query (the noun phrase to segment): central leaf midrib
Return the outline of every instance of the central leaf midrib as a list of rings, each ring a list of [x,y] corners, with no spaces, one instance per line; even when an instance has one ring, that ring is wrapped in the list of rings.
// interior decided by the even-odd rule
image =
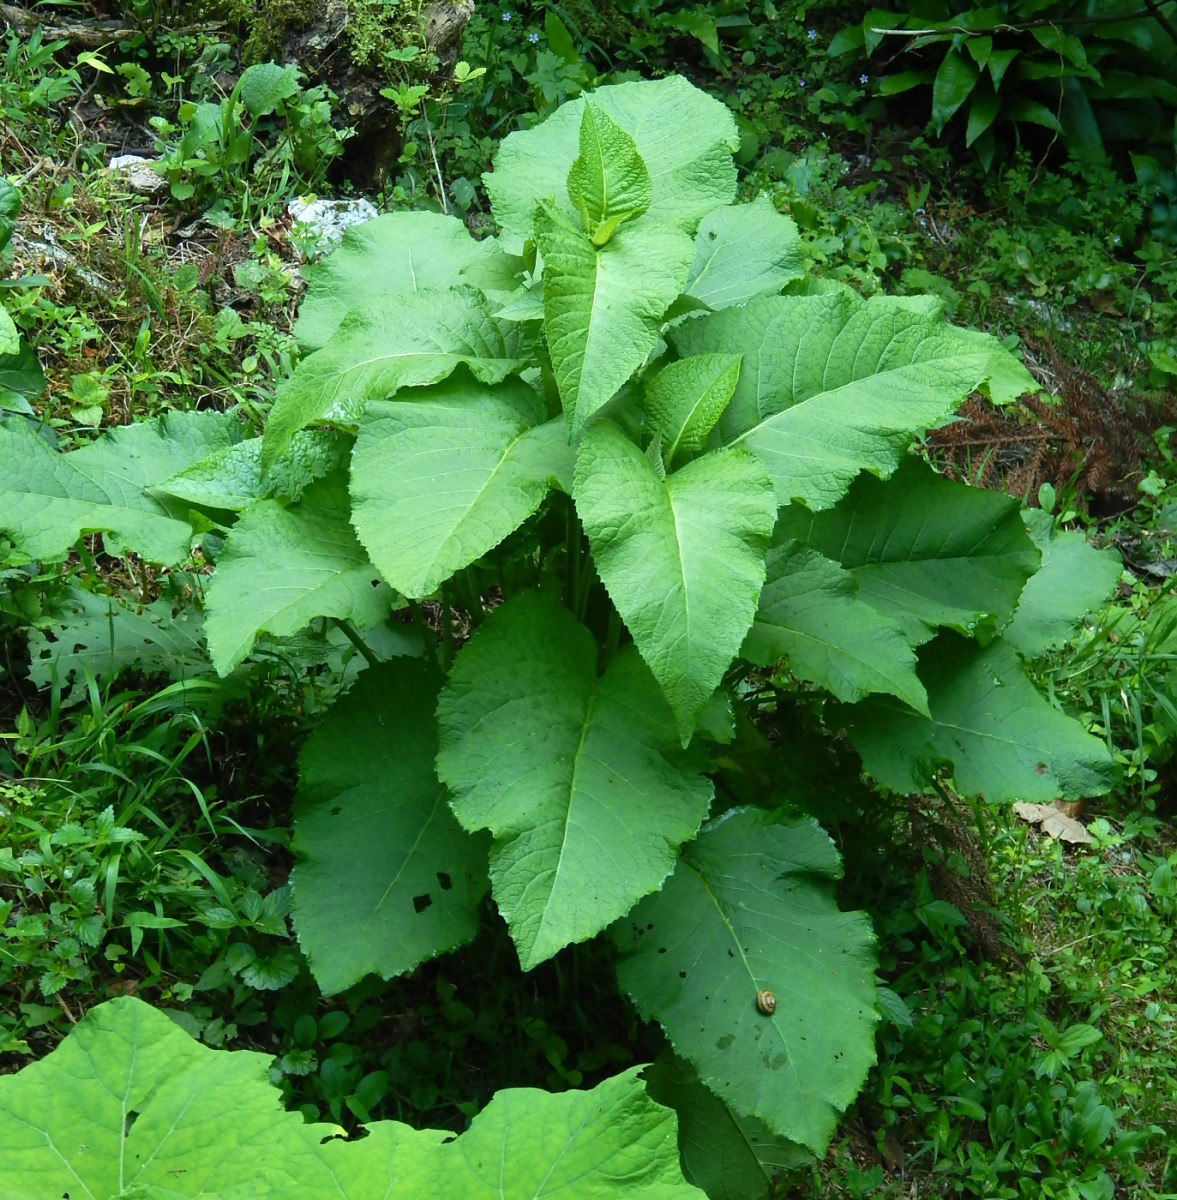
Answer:
[[[499,473],[506,465],[514,450],[537,426],[531,425],[514,434],[506,446],[502,448],[498,459],[472,498],[438,544],[436,550],[429,560],[426,570],[419,573],[420,586],[425,587],[427,581],[431,580],[434,572],[446,549],[452,545],[462,527],[471,520],[474,513],[484,501]]]
[[[568,843],[573,805],[577,792],[577,778],[587,736],[592,724],[593,713],[598,699],[601,679],[596,677],[586,699],[585,713],[575,752],[572,757],[566,803],[564,807],[559,853],[552,874],[551,884],[547,891],[547,900],[534,938],[531,944],[532,951],[539,942],[552,910],[552,899],[558,890],[560,873]]]
[[[700,867],[693,862],[688,855],[683,857],[688,868],[695,874],[723,925],[728,932],[735,947],[739,960],[743,964],[753,989],[760,983],[752,969],[732,923],[729,919],[723,905]],[[774,1015],[769,1023],[779,1039],[786,1056],[786,1061],[789,1071],[793,1074],[799,1088],[803,1087],[791,1046]]]
[[[792,418],[792,414],[804,413],[812,405],[815,411],[820,402],[825,404],[834,403],[845,398],[845,394],[875,380],[887,380],[899,376],[915,367],[927,365],[927,362],[912,362],[851,380],[837,388],[819,391],[809,397],[763,419],[731,440],[728,445],[736,445],[767,429],[773,429],[786,424]],[[984,360],[973,384],[965,390],[965,395],[972,391],[985,376],[985,369],[988,365],[988,357],[979,354],[959,356],[948,361],[963,369],[965,361],[973,359]],[[951,407],[957,402],[955,398],[916,395],[908,400],[909,404],[929,403],[934,402]],[[858,425],[842,426],[855,433],[862,432]],[[884,430],[872,429],[871,432],[877,435],[883,434]],[[904,424],[895,426],[896,429],[908,427]],[[794,368],[799,366],[800,354]]]

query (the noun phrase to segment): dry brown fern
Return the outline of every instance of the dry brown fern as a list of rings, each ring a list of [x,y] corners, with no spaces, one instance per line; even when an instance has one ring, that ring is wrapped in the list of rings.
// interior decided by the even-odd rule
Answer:
[[[1138,483],[1158,453],[1153,434],[1160,426],[1177,424],[1177,398],[1167,393],[1145,396],[1110,392],[1089,374],[1064,364],[1052,346],[1034,346],[1039,360],[1048,355],[1051,365],[1035,372],[1058,398],[1028,397],[1001,409],[981,398],[971,398],[958,411],[958,421],[929,432],[927,440],[939,468],[946,476],[1033,500],[1042,483],[1050,483],[1059,492],[1070,485],[1080,505],[1104,512],[1117,511],[1136,499]]]

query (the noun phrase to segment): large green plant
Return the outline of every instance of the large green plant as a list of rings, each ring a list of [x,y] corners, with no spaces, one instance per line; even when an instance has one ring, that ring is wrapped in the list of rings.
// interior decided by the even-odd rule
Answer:
[[[1001,0],[991,5],[972,5],[954,0],[932,0],[895,11],[873,8],[860,23],[840,32],[829,47],[833,55],[887,49],[889,65],[901,49],[900,69],[884,75],[878,86],[882,95],[893,95],[923,86],[931,87],[931,123],[938,135],[958,111],[967,115],[965,138],[988,170],[1003,133],[1024,123],[1044,127],[1060,137],[1075,156],[1102,159],[1106,152],[1130,153],[1140,175],[1157,154],[1166,163],[1173,162],[1173,109],[1177,99],[1177,4],[1071,0]]]
[[[812,784],[796,695],[812,696],[831,737],[844,731],[882,786],[920,791],[947,769],[965,792],[1038,801],[1102,791],[1113,773],[1105,747],[1038,695],[1019,663],[1080,613],[1066,605],[1023,618],[1018,600],[1036,571],[1074,571],[1074,555],[1043,555],[1014,499],[943,480],[909,451],[918,434],[980,388],[1000,404],[1034,386],[1026,370],[991,337],[947,325],[935,300],[872,298],[803,278],[795,227],[766,202],[734,205],[736,126],[723,106],[677,78],[603,88],[503,143],[487,183],[500,236],[478,243],[456,219],[421,213],[390,214],[353,231],[312,276],[297,330],[307,353],[276,399],[263,439],[242,441],[219,415],[180,416],[59,457],[23,427],[0,429],[0,523],[27,555],[63,553],[82,531],[169,562],[182,554],[191,508],[231,528],[207,591],[206,636],[217,669],[232,672],[260,633],[290,635],[318,617],[340,622],[371,664],[305,745],[295,823],[294,915],[300,940],[324,992],[340,992],[370,973],[390,978],[475,936],[488,889],[528,970],[572,943],[603,935],[616,945],[618,983],[678,1052],[651,1084],[682,1111],[687,1171],[706,1183],[721,1141],[761,1185],[795,1142],[821,1153],[874,1058],[875,965],[868,919],[837,909],[838,853],[812,814],[839,804]],[[383,633],[392,606],[420,629],[417,655]]]

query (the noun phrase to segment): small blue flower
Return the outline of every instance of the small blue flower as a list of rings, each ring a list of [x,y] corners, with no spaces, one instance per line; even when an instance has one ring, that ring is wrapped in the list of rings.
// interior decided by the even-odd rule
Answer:
[[[528,34],[528,39],[531,44],[536,44],[540,41],[538,32],[532,32]]]
[[[512,19],[512,14],[508,11],[504,11],[502,14],[502,22],[508,22]]]
[[[799,87],[803,89],[806,87],[806,81],[803,79],[799,79],[798,82]]]
[[[816,39],[818,35],[816,29],[811,28],[807,32],[806,36],[811,41]]]
[[[865,74],[860,74],[860,84],[867,84],[869,81],[869,75]]]

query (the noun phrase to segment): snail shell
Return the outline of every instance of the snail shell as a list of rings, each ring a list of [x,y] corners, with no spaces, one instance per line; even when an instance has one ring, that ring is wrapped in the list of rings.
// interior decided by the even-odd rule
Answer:
[[[765,1015],[770,1015],[775,1011],[776,1005],[776,999],[772,992],[766,989],[761,989],[756,996],[756,1004],[759,1011]]]

